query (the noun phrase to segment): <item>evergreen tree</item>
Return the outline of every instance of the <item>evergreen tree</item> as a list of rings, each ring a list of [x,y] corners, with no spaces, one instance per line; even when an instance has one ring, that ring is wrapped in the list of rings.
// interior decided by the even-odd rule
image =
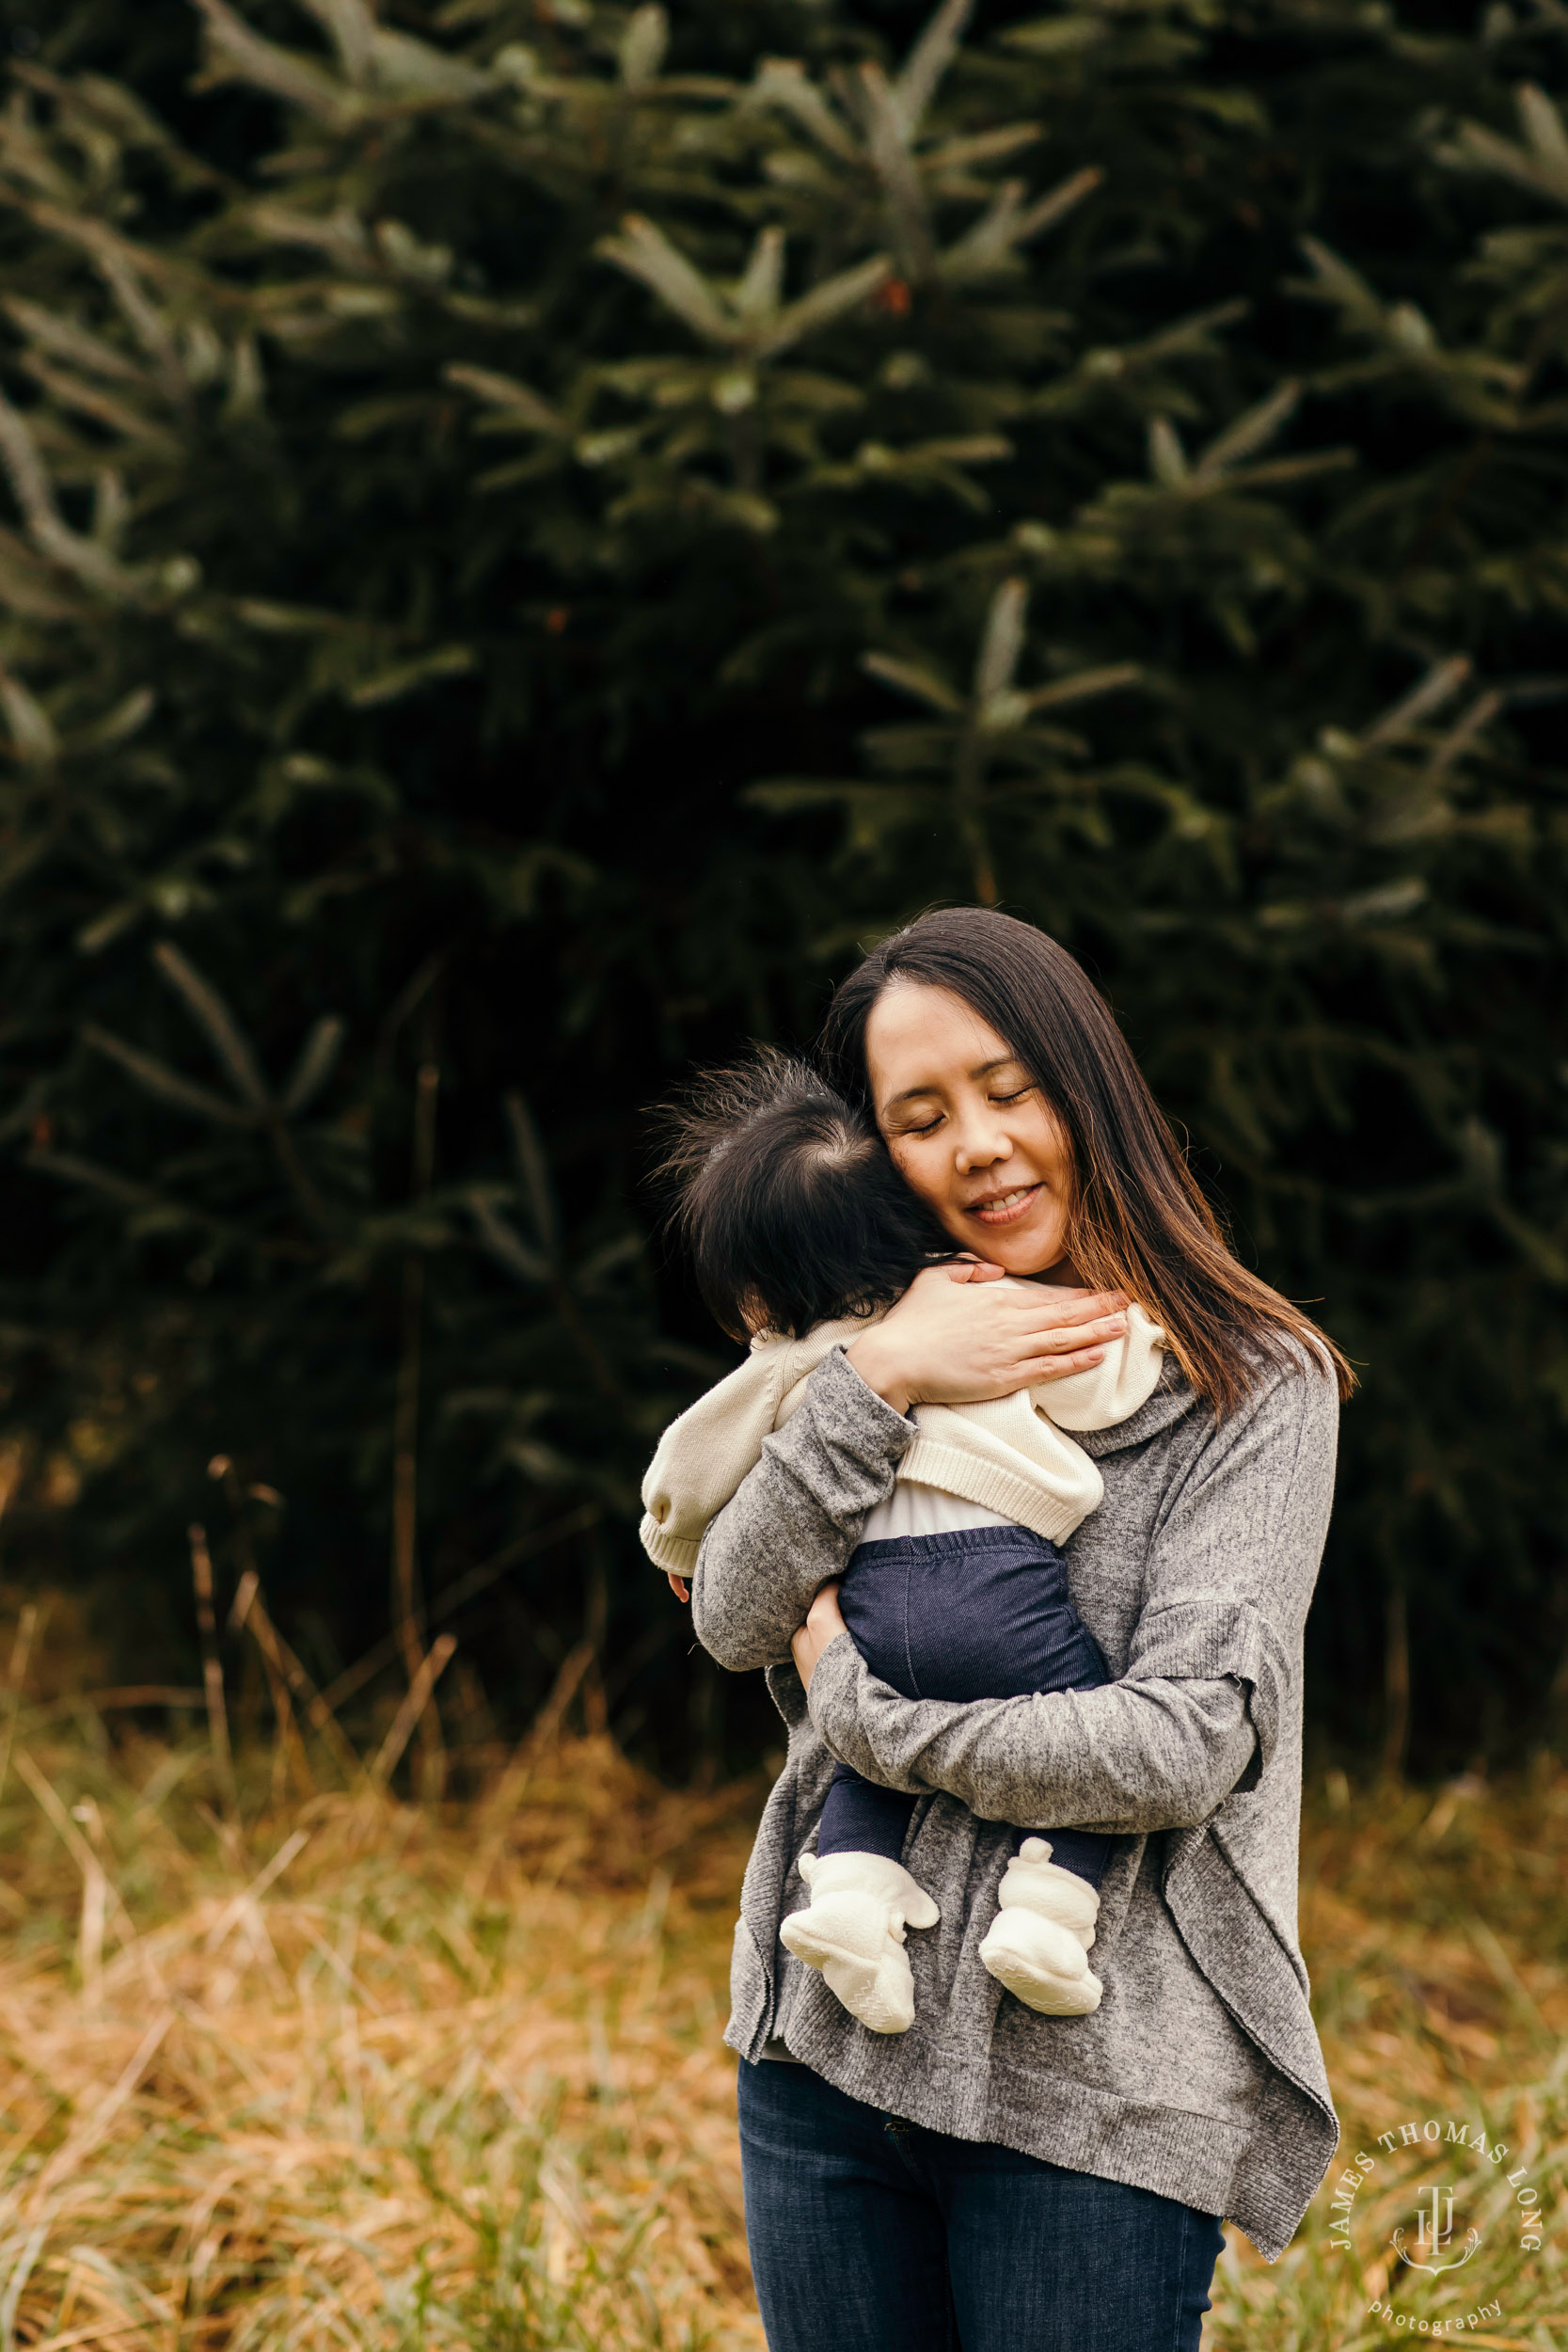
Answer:
[[[5,711],[5,1085],[11,1411],[45,1443],[89,1450],[70,1537],[157,1645],[182,1618],[182,1531],[230,1458],[231,1568],[262,1535],[275,1602],[318,1676],[389,1624],[408,1666],[465,1595],[499,1695],[534,1697],[587,1625],[625,1729],[653,1691],[716,1701],[629,1534],[637,1474],[660,1422],[727,1360],[645,1241],[638,1113],[689,1061],[756,1034],[803,1040],[856,945],[937,898],[1001,903],[1054,931],[1101,980],[1248,1254],[1364,1363],[1317,1637],[1324,1728],[1402,1754],[1415,1714],[1429,1762],[1539,1732],[1563,1646],[1564,903],[1561,623],[1567,596],[1568,157],[1560,11],[1434,25],[1381,7],[1106,0],[1053,13],[785,1],[626,9],[579,0],[156,0],[8,20],[15,56],[0,146],[8,336],[0,374],[0,700]]]

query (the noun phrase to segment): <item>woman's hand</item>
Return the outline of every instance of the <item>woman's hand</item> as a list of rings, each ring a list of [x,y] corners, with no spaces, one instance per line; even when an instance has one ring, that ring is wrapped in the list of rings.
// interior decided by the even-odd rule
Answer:
[[[927,1268],[885,1318],[849,1344],[847,1357],[862,1378],[900,1414],[918,1403],[969,1403],[985,1401],[1090,1368],[1103,1359],[1104,1345],[1125,1335],[1127,1298],[1120,1293],[1065,1292],[1020,1280],[999,1285],[995,1268],[978,1263],[957,1263]]]
[[[816,1661],[832,1640],[847,1629],[838,1605],[839,1583],[834,1580],[824,1584],[814,1598],[805,1622],[792,1638],[792,1651],[802,1686],[808,1690]]]

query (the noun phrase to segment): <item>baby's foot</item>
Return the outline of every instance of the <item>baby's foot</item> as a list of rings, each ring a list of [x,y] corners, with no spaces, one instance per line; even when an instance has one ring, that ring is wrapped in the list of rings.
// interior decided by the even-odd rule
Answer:
[[[1000,1884],[998,1899],[1003,1912],[1021,1908],[1074,1933],[1085,1951],[1092,1943],[1099,1906],[1099,1893],[1086,1880],[1052,1863],[1052,1845],[1040,1836],[1028,1836],[1009,1863]]]
[[[1087,2014],[1099,2006],[1103,1986],[1088,1968],[1085,1954],[1094,1940],[1100,1896],[1085,1880],[1052,1863],[1050,1842],[1031,1836],[1009,1863],[999,1888],[999,1915],[977,1950],[983,1966],[1022,2003],[1040,2013],[1064,2016]]]
[[[1000,1912],[978,1949],[978,1957],[989,1973],[1030,2010],[1052,2016],[1075,2016],[1090,2013],[1101,2004],[1102,1983],[1089,1971],[1082,1941],[1070,1931],[1022,1906]]]
[[[802,1855],[800,1868],[812,1891],[809,1907],[787,1916],[780,1927],[781,1941],[805,1964],[819,1968],[834,1995],[868,2030],[890,2034],[907,2031],[914,2017],[913,1981],[904,1944],[906,1922],[922,1928],[936,1924],[938,1907],[901,1865],[883,1856],[845,1852],[825,1857]]]
[[[895,2035],[906,2032],[913,2023],[915,2011],[913,1979],[903,1942],[888,1934],[874,1959],[829,1958],[822,1965],[823,1979],[841,2005],[865,2027],[876,2034]]]

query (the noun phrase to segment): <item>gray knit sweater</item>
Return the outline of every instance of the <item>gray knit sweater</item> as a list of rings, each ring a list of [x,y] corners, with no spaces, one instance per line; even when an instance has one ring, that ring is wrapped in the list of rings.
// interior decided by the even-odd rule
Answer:
[[[691,1596],[698,1638],[732,1670],[762,1667],[789,1731],[787,1761],[768,1803],[745,1879],[732,1972],[731,2046],[753,2061],[772,2040],[851,2096],[941,2132],[1018,2149],[1233,2218],[1271,2261],[1285,2249],[1333,2155],[1338,2132],[1309,2006],[1296,1928],[1303,1629],[1331,1509],[1337,1426],[1334,1381],[1306,1357],[1266,1375],[1243,1410],[1219,1426],[1171,1363],[1157,1393],[1127,1422],[1080,1438],[1101,1466],[1105,1500],[1063,1549],[1072,1597],[1117,1680],[1097,1690],[963,1704],[906,1699],[870,1675],[847,1635],[824,1651],[805,1699],[789,1645],[819,1583],[843,1569],[868,1509],[886,1495],[915,1429],[863,1382],[838,1349],[813,1373],[808,1398],[706,1532]],[[942,1907],[939,1927],[908,1938],[918,2002],[915,2026],[901,2038],[871,2035],[777,1941],[780,1918],[808,1899],[796,1859],[811,1844],[836,1756],[879,1783],[920,1795],[903,1859]],[[1034,2014],[1000,1988],[975,1957],[1015,1836],[1012,1827],[1080,1826],[1114,1833],[1091,1962],[1105,1989],[1095,2014],[1065,2021]]]

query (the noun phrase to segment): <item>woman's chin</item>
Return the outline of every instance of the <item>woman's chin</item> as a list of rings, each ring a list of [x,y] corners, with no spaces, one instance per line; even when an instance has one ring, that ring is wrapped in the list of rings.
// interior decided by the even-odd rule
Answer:
[[[977,1224],[965,1246],[982,1258],[1002,1267],[1007,1273],[1021,1278],[1041,1275],[1064,1263],[1065,1243],[1057,1219],[1029,1217],[1011,1227],[989,1228]]]

